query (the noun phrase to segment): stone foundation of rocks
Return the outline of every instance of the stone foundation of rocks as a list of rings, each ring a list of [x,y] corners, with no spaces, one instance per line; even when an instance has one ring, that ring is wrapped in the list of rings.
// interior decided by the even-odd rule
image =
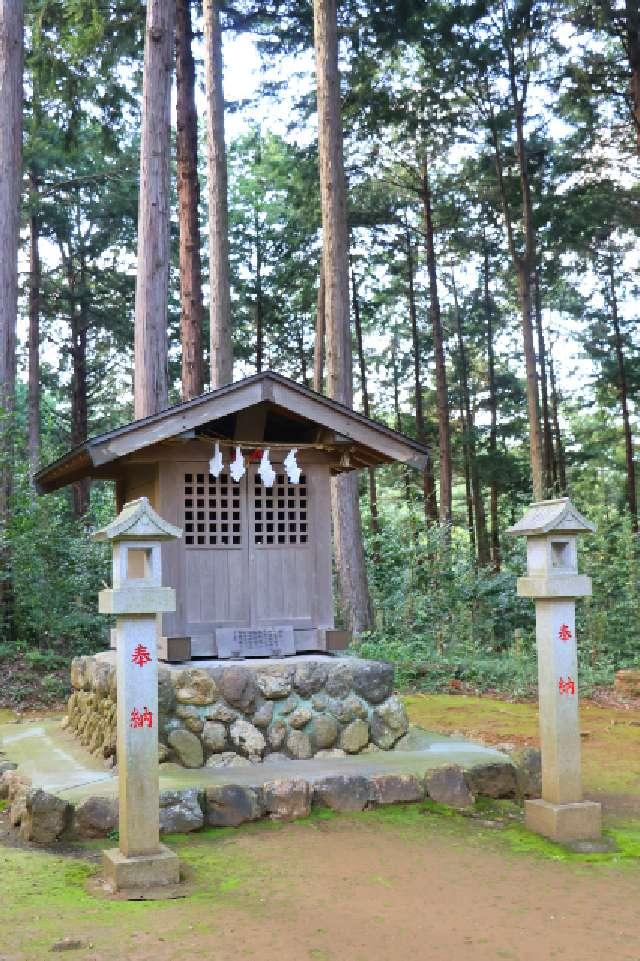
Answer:
[[[486,763],[465,769],[455,764],[428,770],[424,775],[388,773],[366,775],[352,774],[330,774],[311,779],[293,776],[264,781],[259,787],[232,783],[209,785],[204,789],[190,788],[162,792],[160,796],[160,824],[162,833],[184,833],[199,830],[206,826],[233,827],[265,817],[282,820],[293,820],[308,816],[313,808],[324,808],[339,812],[350,812],[383,805],[431,800],[473,814],[476,797],[509,798],[520,801],[525,797],[540,796],[540,752],[533,749],[525,749],[503,762]],[[0,800],[9,800],[9,820],[24,840],[47,844],[62,840],[108,837],[118,829],[118,798],[91,796],[76,804],[32,786],[13,764],[0,758]]]
[[[393,693],[394,672],[391,664],[349,657],[301,655],[286,659],[237,662],[191,662],[187,665],[164,665],[159,667],[159,713],[158,722],[160,762],[175,762],[187,768],[240,766],[259,762],[270,754],[299,760],[319,756],[343,756],[392,748],[409,728],[404,704]],[[116,684],[115,651],[74,659],[71,668],[72,693],[69,699],[66,725],[89,751],[116,764]]]

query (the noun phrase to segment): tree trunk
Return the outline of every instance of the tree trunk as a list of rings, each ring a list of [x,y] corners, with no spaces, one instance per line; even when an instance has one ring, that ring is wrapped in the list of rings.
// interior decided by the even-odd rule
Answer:
[[[317,305],[314,356],[314,377],[313,384],[314,390],[320,393],[324,393],[324,374],[326,339],[326,315],[325,280],[322,254],[320,260]]]
[[[262,283],[262,243],[260,231],[259,211],[256,205],[254,213],[255,246],[256,262],[255,285],[255,315],[256,337],[256,369],[258,373],[263,370],[264,347],[264,317]]]
[[[88,324],[86,298],[82,287],[83,281],[81,272],[81,285],[79,309],[73,303],[71,321],[72,357],[71,439],[73,448],[83,443],[88,435],[87,367],[87,328]],[[88,512],[90,497],[90,485],[88,479],[82,479],[72,484],[72,500],[74,516],[80,518]]]
[[[440,498],[439,511],[439,519],[442,524],[450,525],[452,518],[452,481],[448,395],[443,337],[438,290],[431,197],[428,168],[425,162],[423,166],[421,189],[425,235],[430,298],[430,316],[433,335],[436,377],[436,401],[438,421]]]
[[[31,476],[36,473],[40,465],[41,436],[40,431],[40,356],[39,352],[40,340],[41,272],[39,245],[39,222],[38,205],[39,199],[37,178],[33,168],[29,173],[30,195],[31,208],[29,218],[29,301],[28,305],[29,319],[28,353],[27,446]]]
[[[559,423],[558,400],[552,352],[550,350],[549,355],[549,370],[553,424],[555,444],[555,454],[556,464],[555,473],[557,477],[556,493],[564,495],[567,489],[566,468],[564,449]]]
[[[364,415],[370,418],[370,409],[367,380],[359,302],[355,273],[352,269],[352,287],[353,309],[361,384],[363,411]],[[368,467],[368,478],[371,524],[371,528],[374,535],[379,535],[379,521],[377,497],[377,487],[374,467]],[[380,560],[377,555],[373,561]],[[376,556],[379,552],[377,546]]]
[[[544,498],[543,446],[540,428],[536,361],[531,319],[531,288],[528,270],[523,262],[519,262],[517,266],[518,289],[521,308],[521,317],[526,374],[527,400],[530,437],[530,451],[532,483],[534,500],[538,501]]]
[[[394,404],[394,422],[396,431],[402,432],[402,427],[400,405],[400,378],[398,356],[399,339],[397,329],[394,329],[392,340],[392,347],[391,351],[392,363],[393,396]]]
[[[467,524],[469,537],[471,559],[476,562],[476,543],[473,506],[473,498],[469,455],[468,446],[468,426],[466,422],[462,383],[462,378],[460,378],[459,387],[459,410],[462,438],[463,461],[465,484],[465,498],[467,509]]]
[[[629,88],[634,126],[636,135],[636,149],[640,156],[640,13],[638,0],[625,0],[626,39],[625,46],[630,69]]]
[[[13,635],[13,592],[10,548],[3,534],[9,519],[12,490],[13,428],[16,382],[16,345],[18,278],[18,256],[20,221],[22,155],[23,67],[23,0],[0,0],[0,276],[0,553],[0,635],[8,639]]]
[[[467,434],[467,445],[475,519],[478,564],[482,567],[488,566],[490,559],[489,545],[486,524],[486,517],[476,454],[475,431],[474,417],[472,412],[468,379],[468,370],[466,352],[463,336],[461,316],[459,306],[455,278],[452,274],[452,281],[461,371],[461,388],[464,405]]]
[[[530,181],[524,134],[524,102],[517,90],[515,55],[512,42],[508,39],[507,49],[510,83],[516,130],[516,149],[520,179],[524,244],[524,254],[518,264],[518,276],[522,314],[523,337],[527,382],[527,392],[530,433],[531,464],[533,491],[536,501],[545,497],[543,461],[543,446],[540,425],[538,391],[535,351],[533,343],[531,289],[532,278],[536,267],[536,249]]]
[[[634,532],[638,533],[638,517],[633,442],[628,405],[628,388],[623,348],[618,313],[618,308],[613,255],[609,255],[609,270],[611,313],[614,335],[614,345],[617,365],[618,385],[622,414],[625,446],[627,504]]]
[[[545,488],[545,496],[549,496],[554,486],[554,463],[553,440],[551,428],[548,395],[546,354],[543,328],[541,300],[539,278],[539,271],[536,267],[534,274],[535,313],[538,348],[538,360],[540,375],[540,387],[543,440],[543,473]]]
[[[427,447],[427,436],[424,412],[421,375],[422,360],[420,338],[418,328],[415,295],[413,254],[408,224],[405,220],[407,262],[408,302],[411,326],[414,368],[414,382],[417,440]],[[425,516],[428,522],[437,522],[439,517],[432,462],[429,456],[429,462],[422,475]]]
[[[349,305],[348,244],[346,181],[344,174],[339,80],[336,0],[314,0],[314,38],[316,58],[320,176],[326,309],[327,373],[327,393],[332,398],[352,408],[352,362]],[[336,476],[332,483],[332,503],[336,560],[343,603],[351,630],[357,633],[372,627],[372,614],[366,574],[358,496],[358,480],[354,471]]]
[[[485,316],[487,327],[487,357],[489,400],[490,417],[489,450],[492,462],[490,494],[491,538],[491,551],[493,568],[496,572],[500,571],[501,565],[498,502],[498,488],[496,476],[497,444],[497,398],[495,378],[495,365],[493,335],[493,316],[489,282],[489,259],[488,248],[485,240],[484,244],[483,271]]]
[[[65,243],[62,236],[58,236],[58,243],[66,274],[69,308],[71,372],[71,439],[72,447],[77,447],[85,441],[88,435],[87,357],[88,311],[88,293],[86,287],[86,272],[83,255],[79,255],[79,269],[76,270],[71,240],[67,240],[68,252],[65,252]],[[71,490],[73,514],[78,519],[88,511],[90,495],[90,483],[87,478],[73,483]]]
[[[348,406],[352,407],[352,375],[348,264],[348,235],[341,113],[336,14],[336,0],[314,0],[314,21],[319,129],[320,182],[323,232],[323,255],[325,290],[327,389],[328,396]]]
[[[298,354],[300,367],[301,381],[304,386],[308,386],[308,380],[307,359],[304,342],[304,321],[301,320],[297,328],[297,334],[296,334],[298,349]]]
[[[168,406],[168,350],[167,315],[170,248],[169,243],[170,212],[169,204],[170,156],[170,103],[175,4],[172,0],[148,0],[146,22],[143,87],[137,269],[135,312],[135,353],[134,402],[135,418],[141,418],[156,413]]]
[[[212,390],[233,382],[233,363],[229,263],[227,166],[225,147],[222,40],[218,0],[204,0],[205,70],[206,78],[208,166],[210,321],[211,382]]]
[[[496,121],[492,112],[490,122],[490,130],[493,143],[497,180],[505,224],[509,250],[516,276],[521,318],[526,375],[528,418],[529,422],[531,474],[534,499],[539,500],[544,498],[543,449],[540,425],[536,362],[531,317],[531,278],[535,263],[535,237],[533,223],[528,169],[524,139],[524,110],[516,89],[515,63],[512,45],[508,44],[507,48],[513,107],[515,116],[517,151],[522,199],[523,230],[525,237],[525,247],[523,256],[518,254],[505,181]]]
[[[176,84],[177,88],[176,121],[177,190],[179,213],[179,253],[181,308],[182,384],[182,399],[187,400],[202,393],[204,389],[204,373],[202,335],[203,305],[199,217],[200,188],[198,174],[198,130],[195,97],[195,66],[192,51],[192,33],[191,0],[176,0]]]

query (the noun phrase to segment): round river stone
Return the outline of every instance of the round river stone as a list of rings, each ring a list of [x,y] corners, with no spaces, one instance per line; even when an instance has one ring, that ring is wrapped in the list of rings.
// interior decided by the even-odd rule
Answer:
[[[394,669],[392,665],[384,662],[364,661],[357,664],[353,671],[353,690],[371,703],[381,703],[393,693]]]
[[[216,686],[211,676],[202,669],[193,668],[181,671],[177,676],[175,684],[177,701],[184,704],[205,705],[213,703],[216,693]]]
[[[174,750],[178,756],[180,762],[184,767],[191,768],[197,768],[202,766],[204,762],[204,756],[202,744],[196,735],[186,730],[182,729],[172,730],[168,737],[168,743]]]
[[[331,715],[325,714],[314,716],[312,728],[312,742],[316,751],[326,749],[331,747],[335,744],[338,734],[338,724],[335,718]]]
[[[367,723],[360,719],[356,719],[349,724],[343,729],[340,741],[340,747],[348,753],[353,754],[357,753],[365,747],[369,740],[369,727]]]

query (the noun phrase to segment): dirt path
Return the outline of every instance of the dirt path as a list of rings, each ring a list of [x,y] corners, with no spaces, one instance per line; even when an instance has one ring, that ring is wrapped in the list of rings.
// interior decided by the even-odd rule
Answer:
[[[277,826],[255,826],[235,832],[207,833],[178,843],[178,849],[195,876],[195,892],[189,900],[135,904],[103,902],[90,897],[84,890],[85,866],[36,852],[0,850],[0,960],[35,961],[50,957],[51,944],[67,935],[84,939],[86,947],[62,956],[103,961],[176,961],[180,958],[213,961],[399,961],[412,958],[428,961],[543,961],[566,958],[589,961],[640,961],[640,865],[623,868],[561,862],[511,852],[503,834],[452,819],[414,812],[410,815],[388,817],[376,812]]]
[[[433,837],[420,843],[398,838],[395,831],[380,833],[363,824],[332,824],[328,829],[305,833],[304,843],[288,843],[284,876],[299,875],[294,895],[283,890],[272,905],[267,931],[259,922],[242,926],[243,942],[264,946],[263,957],[291,961],[303,958],[352,961],[423,958],[433,961],[480,961],[499,958],[532,961],[570,956],[585,961],[606,957],[612,961],[640,958],[635,932],[640,928],[640,875],[625,877],[618,874],[576,876],[575,869],[560,864],[538,863],[482,852]],[[218,942],[216,957],[223,961],[253,955],[239,952],[230,929]],[[281,839],[268,838],[261,847],[261,855],[274,859]],[[303,877],[296,866],[303,857]]]
[[[88,894],[84,884],[96,864],[32,848],[0,846],[0,961],[50,961],[52,944],[65,937],[79,938],[84,947],[61,955],[75,961],[509,961],[640,961],[640,825],[636,820],[633,837],[637,861],[620,866],[558,860],[514,851],[511,832],[485,828],[465,819],[425,813],[413,806],[283,825],[257,824],[234,831],[209,831],[184,839],[170,839],[194,879],[192,897],[179,901],[135,903],[101,901]],[[640,814],[640,710],[583,704],[583,756],[587,793],[602,800],[608,817],[637,818]],[[537,743],[536,706],[476,697],[409,697],[411,719],[434,731],[463,731],[488,742]]]

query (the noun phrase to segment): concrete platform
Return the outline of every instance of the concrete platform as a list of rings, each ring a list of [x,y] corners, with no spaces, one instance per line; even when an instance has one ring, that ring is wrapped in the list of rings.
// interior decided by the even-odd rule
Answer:
[[[505,763],[504,753],[458,738],[451,738],[412,728],[398,749],[337,758],[328,758],[293,761],[265,762],[247,767],[216,769],[209,768],[187,769],[175,764],[160,765],[160,790],[199,788],[230,783],[258,787],[266,781],[282,777],[302,777],[311,783],[330,774],[358,774],[366,776],[389,773],[414,774],[421,777],[430,769],[453,763],[468,768],[497,761]],[[105,769],[102,762],[84,750],[70,732],[61,730],[59,717],[0,725],[0,747],[38,787],[75,803],[89,796],[118,796],[118,780],[115,772]]]
[[[220,659],[213,657],[195,657],[179,662],[161,662],[160,666],[174,673],[194,668],[211,671],[214,676],[229,667],[240,666],[259,673],[276,673],[283,668],[294,668],[300,664],[320,662],[331,664],[339,661],[356,666],[362,666],[363,659],[340,652],[313,652],[311,653],[297,653],[281,657],[273,656],[233,658]],[[116,667],[117,653],[113,648],[92,655],[97,662]]]

